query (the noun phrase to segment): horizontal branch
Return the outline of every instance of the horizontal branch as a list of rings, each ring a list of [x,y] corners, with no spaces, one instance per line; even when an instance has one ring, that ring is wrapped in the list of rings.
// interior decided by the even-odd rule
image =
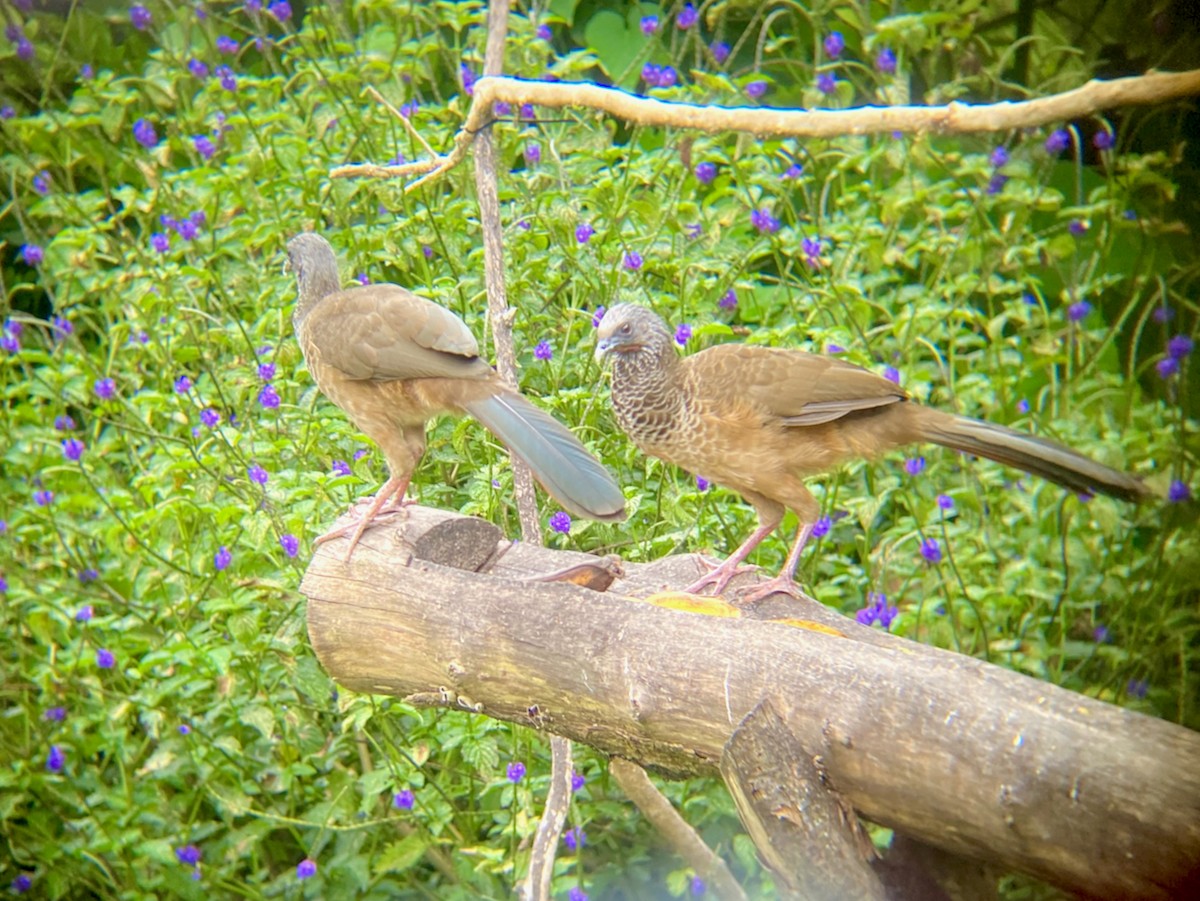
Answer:
[[[417,703],[447,705],[537,727],[671,774],[716,773],[727,744],[744,717],[769,696],[802,750],[818,759],[831,788],[861,815],[938,848],[1029,873],[1078,893],[1096,897],[1176,898],[1200,879],[1200,736],[1181,727],[1094,700],[969,657],[933,649],[865,628],[817,605],[781,621],[757,621],[744,616],[707,616],[639,601],[632,596],[690,582],[698,570],[692,557],[632,566],[604,593],[537,577],[575,576],[588,557],[484,537],[480,554],[464,554],[460,535],[465,518],[412,507],[406,524],[371,529],[347,565],[339,541],[321,547],[304,577],[310,639],[322,663],[336,680],[352,690],[396,695]],[[484,574],[438,564],[471,556]]]

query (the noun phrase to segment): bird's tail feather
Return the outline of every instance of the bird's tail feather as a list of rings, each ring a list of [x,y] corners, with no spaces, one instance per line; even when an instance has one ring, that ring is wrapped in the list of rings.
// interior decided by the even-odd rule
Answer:
[[[1153,492],[1138,478],[1102,464],[1049,440],[984,421],[922,408],[928,414],[921,423],[922,437],[926,440],[957,450],[993,460],[1034,474],[1080,493],[1101,493],[1132,502],[1143,501],[1153,496]]]
[[[466,410],[492,432],[517,456],[529,465],[535,477],[551,495],[570,512],[586,518],[608,521],[625,520],[625,497],[610,474],[565,426],[515,393],[503,392],[465,404]]]

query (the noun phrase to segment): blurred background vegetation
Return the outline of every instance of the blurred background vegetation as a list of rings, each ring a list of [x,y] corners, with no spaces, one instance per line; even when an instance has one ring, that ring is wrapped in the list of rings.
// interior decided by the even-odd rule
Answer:
[[[310,653],[297,586],[315,534],[385,478],[382,459],[312,387],[290,333],[294,285],[281,271],[284,241],[302,228],[319,228],[339,248],[345,280],[395,281],[448,305],[485,337],[481,244],[469,167],[410,194],[388,181],[330,181],[326,172],[341,162],[413,159],[421,150],[361,89],[376,85],[437,148],[449,147],[483,57],[482,2],[88,2],[5,0],[0,58],[0,392],[0,661],[0,880],[41,897],[506,897],[522,872],[548,774],[546,743],[535,732],[463,713],[412,709],[395,699],[339,693]],[[859,137],[799,142],[636,129],[585,110],[498,109],[507,272],[525,391],[575,429],[626,485],[631,520],[620,527],[580,522],[546,533],[548,543],[645,559],[683,550],[730,551],[754,524],[738,497],[640,456],[615,428],[592,352],[593,314],[619,296],[645,301],[690,332],[688,351],[729,338],[834,353],[897,379],[920,400],[1038,432],[1147,479],[1165,500],[1137,509],[1103,497],[1085,501],[1028,476],[934,450],[849,467],[818,482],[826,519],[799,575],[814,596],[849,615],[896,608],[889,629],[1197,728],[1196,366],[1199,191],[1196,106],[1176,102],[1017,134]],[[1200,58],[1195,2],[681,2],[557,1],[515,5],[505,71],[524,77],[599,81],[686,102],[810,107],[1026,99],[1152,68],[1184,69]],[[556,866],[559,897],[682,897],[705,891],[609,782],[601,757],[577,747],[571,837]],[[421,502],[489,518],[517,532],[504,450],[470,421],[438,422],[412,492]],[[696,780],[663,787],[755,894],[770,886],[719,782]],[[754,559],[777,568],[786,543],[771,539]],[[1046,896],[1048,890],[1011,879],[1010,897]]]

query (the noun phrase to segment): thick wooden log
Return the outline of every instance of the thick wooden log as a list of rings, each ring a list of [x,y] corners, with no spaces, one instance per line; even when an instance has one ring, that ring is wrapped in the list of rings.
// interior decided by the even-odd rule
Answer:
[[[690,581],[697,571],[691,558],[624,567],[626,574],[603,593],[570,584],[534,580],[591,560],[587,556],[497,541],[484,549],[486,574],[452,568],[413,556],[418,537],[452,516],[412,507],[404,524],[370,529],[348,564],[340,541],[322,546],[303,579],[311,642],[330,675],[350,689],[403,696],[413,702],[446,704],[550,731],[670,774],[715,773],[726,744],[742,719],[766,697],[774,697],[779,715],[805,752],[819,756],[828,784],[863,816],[938,848],[1035,875],[1075,893],[1100,898],[1200,898],[1200,735],[1172,724],[1094,700],[989,664],[868,630],[821,607],[791,616],[835,627],[836,635],[794,622],[757,621],[745,616],[708,616],[648,604],[630,596]]]

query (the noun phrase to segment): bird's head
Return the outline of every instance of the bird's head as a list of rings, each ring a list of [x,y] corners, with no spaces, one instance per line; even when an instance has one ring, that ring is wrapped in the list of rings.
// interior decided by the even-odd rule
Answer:
[[[295,314],[301,318],[322,297],[338,291],[340,287],[338,273],[337,259],[333,249],[326,239],[314,232],[304,232],[292,238],[287,244],[287,261],[283,270],[293,273],[297,281],[299,300]]]
[[[646,353],[656,358],[666,352],[673,353],[671,333],[662,318],[646,307],[631,303],[620,303],[607,310],[597,327],[595,358],[600,362],[606,357],[617,355],[634,355]]]

